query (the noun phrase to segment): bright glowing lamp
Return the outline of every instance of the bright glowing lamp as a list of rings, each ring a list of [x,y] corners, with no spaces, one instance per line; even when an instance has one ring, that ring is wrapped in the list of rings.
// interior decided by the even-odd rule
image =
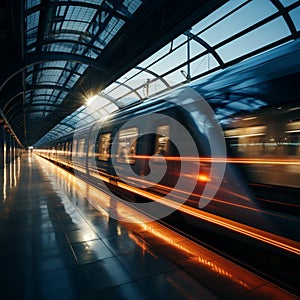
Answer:
[[[97,98],[97,95],[95,95],[93,96],[88,98],[87,101],[86,106],[87,106],[91,105],[93,101]]]

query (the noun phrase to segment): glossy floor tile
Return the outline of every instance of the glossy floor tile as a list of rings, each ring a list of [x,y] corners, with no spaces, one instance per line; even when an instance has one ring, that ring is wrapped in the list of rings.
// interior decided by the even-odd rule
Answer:
[[[35,156],[24,155],[0,172],[0,200],[0,256],[1,260],[0,277],[0,299],[34,299],[39,300],[84,299],[139,299],[231,299],[233,295],[241,299],[252,299],[269,296],[273,288],[265,281],[249,275],[248,290],[236,282],[244,278],[242,272],[235,269],[233,265],[205,250],[194,249],[183,237],[169,233],[155,224],[135,226],[122,224],[108,216],[105,210],[96,210],[86,198],[99,196],[96,191],[89,195],[79,186],[73,176],[45,160]],[[226,274],[238,274],[224,279],[221,273],[216,273],[216,268]],[[279,289],[275,294],[283,299]]]

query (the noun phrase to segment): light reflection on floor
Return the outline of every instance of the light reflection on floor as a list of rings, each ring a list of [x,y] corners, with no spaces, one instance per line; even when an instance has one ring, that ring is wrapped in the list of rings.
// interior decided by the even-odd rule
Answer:
[[[200,278],[205,274],[210,281],[211,288],[218,286],[224,286],[228,285],[235,292],[242,293],[244,292],[265,293],[266,289],[272,295],[288,297],[285,292],[266,281],[241,268],[237,267],[232,263],[188,240],[182,236],[169,230],[155,222],[149,222],[149,218],[127,206],[125,203],[119,203],[112,208],[110,202],[111,198],[106,194],[78,179],[69,173],[38,157],[36,159],[39,165],[44,169],[45,173],[51,174],[52,185],[58,189],[67,193],[71,193],[75,197],[80,193],[87,199],[100,211],[106,216],[106,220],[109,221],[109,213],[113,210],[115,214],[119,214],[126,215],[128,220],[133,222],[122,223],[128,230],[132,231],[131,239],[137,234],[153,246],[191,272],[201,273]]]

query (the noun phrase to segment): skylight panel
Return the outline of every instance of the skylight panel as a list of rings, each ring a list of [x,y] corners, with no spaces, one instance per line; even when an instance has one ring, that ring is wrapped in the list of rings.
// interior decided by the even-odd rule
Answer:
[[[218,54],[222,57],[223,61],[227,62],[236,58],[244,55],[276,41],[290,34],[289,28],[282,17],[280,17],[268,23],[233,41],[229,43],[217,50]]]
[[[123,20],[120,20],[114,17],[109,21],[109,22],[105,29],[100,34],[98,39],[100,43],[104,46],[106,46],[109,42],[119,30],[125,23]]]
[[[70,6],[67,12],[65,20],[71,20],[84,21],[89,22],[95,14],[96,13],[96,9],[86,7],[74,6]]]
[[[29,9],[35,6],[40,4],[41,2],[41,0],[27,0],[26,3],[26,9]]]
[[[31,14],[26,17],[26,30],[27,28],[26,37],[27,35],[26,43],[27,47],[34,44],[37,40],[37,33],[39,20],[39,16],[40,12],[38,11]],[[31,47],[33,48],[28,49],[28,53],[29,52],[35,51],[35,47]]]
[[[125,0],[123,4],[123,5],[128,8],[127,9],[130,14],[133,14],[139,7],[142,3],[142,1],[138,0]]]
[[[37,83],[41,83],[48,84],[46,83],[54,84],[52,83],[60,85],[62,84],[59,81],[60,75],[61,77],[62,72],[61,70],[53,69],[51,70],[41,70],[38,75],[37,78]]]
[[[42,64],[41,63],[41,68],[48,68],[46,67],[53,68],[64,68],[66,64],[66,62],[64,61],[53,61],[49,62],[46,62]]]
[[[206,72],[210,70],[219,66],[219,63],[218,63],[213,55],[209,53],[194,61],[190,64],[191,73],[191,77],[197,76]]]
[[[52,93],[52,89],[36,89],[34,92],[34,96],[41,95],[51,95]]]
[[[125,107],[138,101],[139,99],[138,100],[135,94],[131,94],[133,95],[130,95],[126,97],[120,99],[115,102],[121,107]]]
[[[26,17],[26,28],[28,32],[29,30],[38,26],[39,20],[40,11],[37,11],[31,14]]]
[[[300,29],[300,6],[296,8],[289,13],[294,23],[297,30],[298,32]]]
[[[118,106],[116,104],[112,103],[110,104],[106,106],[105,105],[105,110],[109,112],[110,113],[111,113],[117,110],[118,108]]]
[[[28,92],[25,92],[25,100],[27,100],[31,98],[32,94],[31,90],[30,92],[26,91]]]
[[[80,54],[83,52],[83,46],[77,44],[73,45],[75,44],[72,42],[68,43],[66,42],[62,43],[56,42],[51,44],[50,45],[50,46],[46,48],[46,51],[55,52],[70,52]]]
[[[281,3],[286,7],[298,1],[299,0],[280,0]]]
[[[61,98],[59,97],[55,99],[55,105],[57,105],[57,106],[61,104],[63,102],[64,98]]]
[[[93,4],[100,5],[105,1],[102,0],[72,0],[72,2],[81,2]],[[59,1],[63,1],[65,0],[61,0]]]
[[[83,74],[85,70],[86,70],[88,66],[83,64],[79,64],[77,70],[78,73]]]
[[[109,96],[116,99],[120,98],[127,94],[131,92],[131,89],[126,86],[122,85],[119,85],[117,88],[109,93]]]
[[[180,47],[173,52],[171,53],[163,59],[157,62],[149,68],[149,69],[157,74],[162,74],[172,69],[178,65],[183,63],[183,62],[187,60],[187,48],[185,47]]]
[[[186,78],[182,73],[181,71],[177,69],[163,77],[168,83],[171,86],[173,86],[186,80]]]
[[[27,76],[26,81],[27,84],[32,84],[32,79],[33,75],[31,74]]]
[[[146,67],[148,66],[157,60],[164,55],[170,52],[171,47],[170,45],[172,44],[168,43],[167,45],[162,48],[145,60],[138,65],[142,67]]]
[[[65,84],[65,86],[68,88],[72,88],[77,81],[78,81],[80,77],[78,75],[74,74],[73,73],[71,77]]]
[[[142,71],[136,68],[134,68],[132,69],[125,74],[120,78],[119,77],[118,81],[123,82],[124,82],[129,79],[133,76],[134,76],[138,73]]]
[[[255,0],[244,6],[216,24],[201,34],[199,36],[212,46],[217,44],[222,41],[234,35],[264,19],[271,15],[277,11],[276,7],[268,0]]]
[[[56,12],[56,16],[63,17],[66,11],[67,7],[68,6],[58,6]]]
[[[192,27],[192,32],[197,35],[200,31],[204,30],[216,22],[224,16],[231,13],[234,9],[238,9],[237,8],[247,4],[248,0],[242,0],[244,1],[238,0],[230,0],[223,5],[218,9],[210,14],[205,18]]]
[[[32,47],[35,42],[37,41],[36,33],[35,31],[33,36],[28,36],[26,41],[27,43],[27,47],[31,47],[30,46]],[[28,52],[30,49],[32,48],[28,49]]]
[[[75,19],[73,20],[67,20],[62,23],[62,30],[75,30],[79,32],[85,32],[89,24],[88,22],[78,21],[74,21]]]
[[[42,118],[43,116],[43,112],[39,112],[41,111],[37,112],[31,112],[30,115],[32,118]]]

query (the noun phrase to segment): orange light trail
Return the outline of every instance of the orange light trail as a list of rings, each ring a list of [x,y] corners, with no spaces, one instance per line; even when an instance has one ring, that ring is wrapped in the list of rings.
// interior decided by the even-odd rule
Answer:
[[[158,202],[169,207],[176,209],[187,214],[195,217],[223,227],[263,242],[282,249],[291,252],[295,254],[300,255],[300,243],[285,238],[262,230],[252,227],[206,212],[194,208],[183,204],[177,203],[164,197],[163,198],[159,196],[146,191],[143,191],[137,188],[129,186],[129,187],[122,183],[120,183],[119,186],[125,188],[141,195],[144,195],[148,198]]]
[[[229,204],[227,202],[220,199],[206,197],[202,195],[193,193],[188,193],[187,191],[179,189],[175,189],[174,187],[170,187],[165,185],[163,185],[141,179],[131,177],[127,177],[127,179],[129,179],[133,181],[139,182],[142,184],[147,184],[151,183],[152,185],[157,187],[164,191],[174,191],[185,196],[183,196],[185,199],[187,195],[188,196],[192,196],[200,198],[201,197],[211,201],[215,201]],[[219,186],[219,190],[221,190],[225,192],[230,195],[235,196],[239,198],[247,201],[251,201],[252,200],[248,197],[223,188]],[[236,205],[240,207],[249,208],[248,206]],[[177,196],[178,200],[179,199],[183,198],[181,197]],[[208,179],[209,183],[212,179]],[[230,203],[230,205],[234,205],[236,204]]]
[[[136,159],[153,159],[153,158],[161,160],[172,161],[188,162],[209,163],[226,163],[249,164],[256,164],[289,165],[300,165],[300,160],[285,159],[271,158],[239,158],[223,157],[225,158],[219,157],[180,157],[164,156],[160,156],[157,158],[154,156],[139,156],[141,155],[133,157]]]
[[[144,159],[148,160],[153,159],[171,161],[185,162],[202,163],[222,163],[245,164],[261,164],[282,165],[300,165],[300,160],[287,159],[271,158],[246,158],[224,157],[186,157],[170,156],[140,155],[136,155],[131,158],[136,159]]]
[[[151,200],[156,201],[162,204],[167,206],[178,210],[192,216],[209,222],[231,230],[255,239],[298,255],[300,255],[300,243],[285,238],[262,230],[227,219],[186,205],[185,204],[177,203],[165,197],[160,196],[147,191],[142,190],[138,188],[131,186],[121,182],[118,182],[118,186],[125,189],[144,196]],[[254,161],[256,160],[249,159],[249,161]]]
[[[300,245],[299,243],[271,233],[246,225],[211,214],[203,211],[197,210],[191,207],[186,207],[188,206],[184,205],[179,208],[179,210],[188,214],[207,221],[213,223],[242,234],[271,245],[280,248],[298,255],[300,255]]]

